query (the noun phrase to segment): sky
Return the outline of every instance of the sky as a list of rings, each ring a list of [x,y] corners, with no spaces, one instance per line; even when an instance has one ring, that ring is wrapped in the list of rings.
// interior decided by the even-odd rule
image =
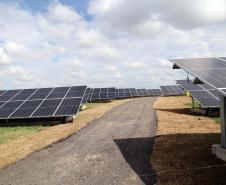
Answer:
[[[186,78],[186,74],[181,70],[172,70],[172,65],[168,60],[172,58],[213,57],[225,56],[226,46],[226,0],[198,0],[194,2],[190,0],[68,0],[0,0],[0,89],[9,89],[78,85],[87,85],[91,87],[110,87],[125,88],[129,87],[140,88],[157,88],[161,85],[168,85],[175,84],[175,80]]]

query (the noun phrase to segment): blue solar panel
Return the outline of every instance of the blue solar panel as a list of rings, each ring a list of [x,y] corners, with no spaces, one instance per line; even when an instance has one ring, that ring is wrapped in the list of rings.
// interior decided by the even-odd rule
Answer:
[[[0,91],[0,119],[28,118],[33,117],[33,118],[40,117],[44,117],[65,116],[69,116],[69,112],[71,115],[76,114],[80,105],[86,89],[86,86],[73,86],[71,87],[62,87],[50,88],[30,89],[16,90]],[[63,113],[66,112],[66,115]]]

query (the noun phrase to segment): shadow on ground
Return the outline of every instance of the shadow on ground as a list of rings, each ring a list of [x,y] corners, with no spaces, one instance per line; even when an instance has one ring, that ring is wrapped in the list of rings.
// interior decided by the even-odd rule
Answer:
[[[171,185],[171,184],[178,185],[226,185],[226,163],[222,161],[217,159],[214,155],[211,154],[211,145],[216,144],[220,142],[220,134],[206,133],[202,134],[177,134],[165,135],[155,138],[155,147],[152,156],[151,162],[156,172],[156,175],[158,179],[158,184]]]
[[[152,151],[153,151],[154,143],[154,138],[129,138],[127,139],[120,139],[114,140],[121,152],[127,162],[134,171],[146,185],[154,185],[156,182],[156,176],[154,171],[150,163],[150,159]]]
[[[170,112],[178,114],[190,115],[195,116],[202,116],[202,114],[201,113],[191,112],[191,108],[180,108],[176,109],[155,109],[159,111]]]

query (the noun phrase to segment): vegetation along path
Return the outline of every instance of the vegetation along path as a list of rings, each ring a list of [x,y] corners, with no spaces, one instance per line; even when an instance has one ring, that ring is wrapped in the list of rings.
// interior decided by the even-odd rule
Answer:
[[[1,170],[0,171],[0,184],[8,185],[19,184],[27,185],[28,184],[44,184],[91,185],[104,185],[108,184],[127,185],[140,185],[144,184],[149,185],[156,183],[156,178],[150,162],[151,153],[154,143],[154,139],[156,127],[156,119],[153,107],[154,98],[138,98],[133,100],[112,109],[99,119],[95,120],[87,127],[63,141],[52,145],[43,150],[34,153],[22,160]]]

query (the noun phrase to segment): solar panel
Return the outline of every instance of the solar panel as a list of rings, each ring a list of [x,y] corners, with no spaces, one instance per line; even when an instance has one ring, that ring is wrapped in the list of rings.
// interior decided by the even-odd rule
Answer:
[[[94,88],[92,92],[91,99],[91,101],[104,100],[109,100],[114,99],[116,98],[116,94],[114,93],[116,93],[115,88],[111,87],[112,88]]]
[[[147,90],[148,96],[154,97],[152,96],[160,96],[161,94],[161,90],[159,89],[149,89]]]
[[[191,94],[191,96],[195,99],[200,103],[202,107],[206,108],[215,107],[219,107],[220,104],[219,99],[219,95],[216,89],[214,91],[213,87],[210,86],[206,84],[192,84],[186,83],[188,84],[181,84],[182,87]]]
[[[144,96],[143,91],[142,89],[137,89],[137,93],[139,97],[140,97]]]
[[[132,97],[137,97],[138,96],[137,92],[135,88],[130,88],[130,93]]]
[[[116,89],[116,98],[125,98],[125,90],[123,89]]]
[[[27,118],[53,117],[64,116],[70,116],[76,114],[78,111],[87,86],[73,86],[71,87],[62,87],[50,88],[30,89],[16,90],[0,91],[0,119],[6,119]]]
[[[87,88],[83,97],[82,102],[83,103],[88,103],[86,102],[90,99],[89,98],[91,92],[91,88]]]
[[[222,94],[226,95],[226,92],[221,89],[226,89],[226,61],[222,59],[225,59],[223,58],[195,58],[193,59],[175,59],[169,60],[174,64],[174,68],[181,68],[193,75],[195,76],[203,82],[219,90]]]
[[[168,86],[160,86],[161,90],[161,92],[162,92],[164,96],[177,96],[184,95],[185,93],[185,92],[180,85],[170,85]]]

